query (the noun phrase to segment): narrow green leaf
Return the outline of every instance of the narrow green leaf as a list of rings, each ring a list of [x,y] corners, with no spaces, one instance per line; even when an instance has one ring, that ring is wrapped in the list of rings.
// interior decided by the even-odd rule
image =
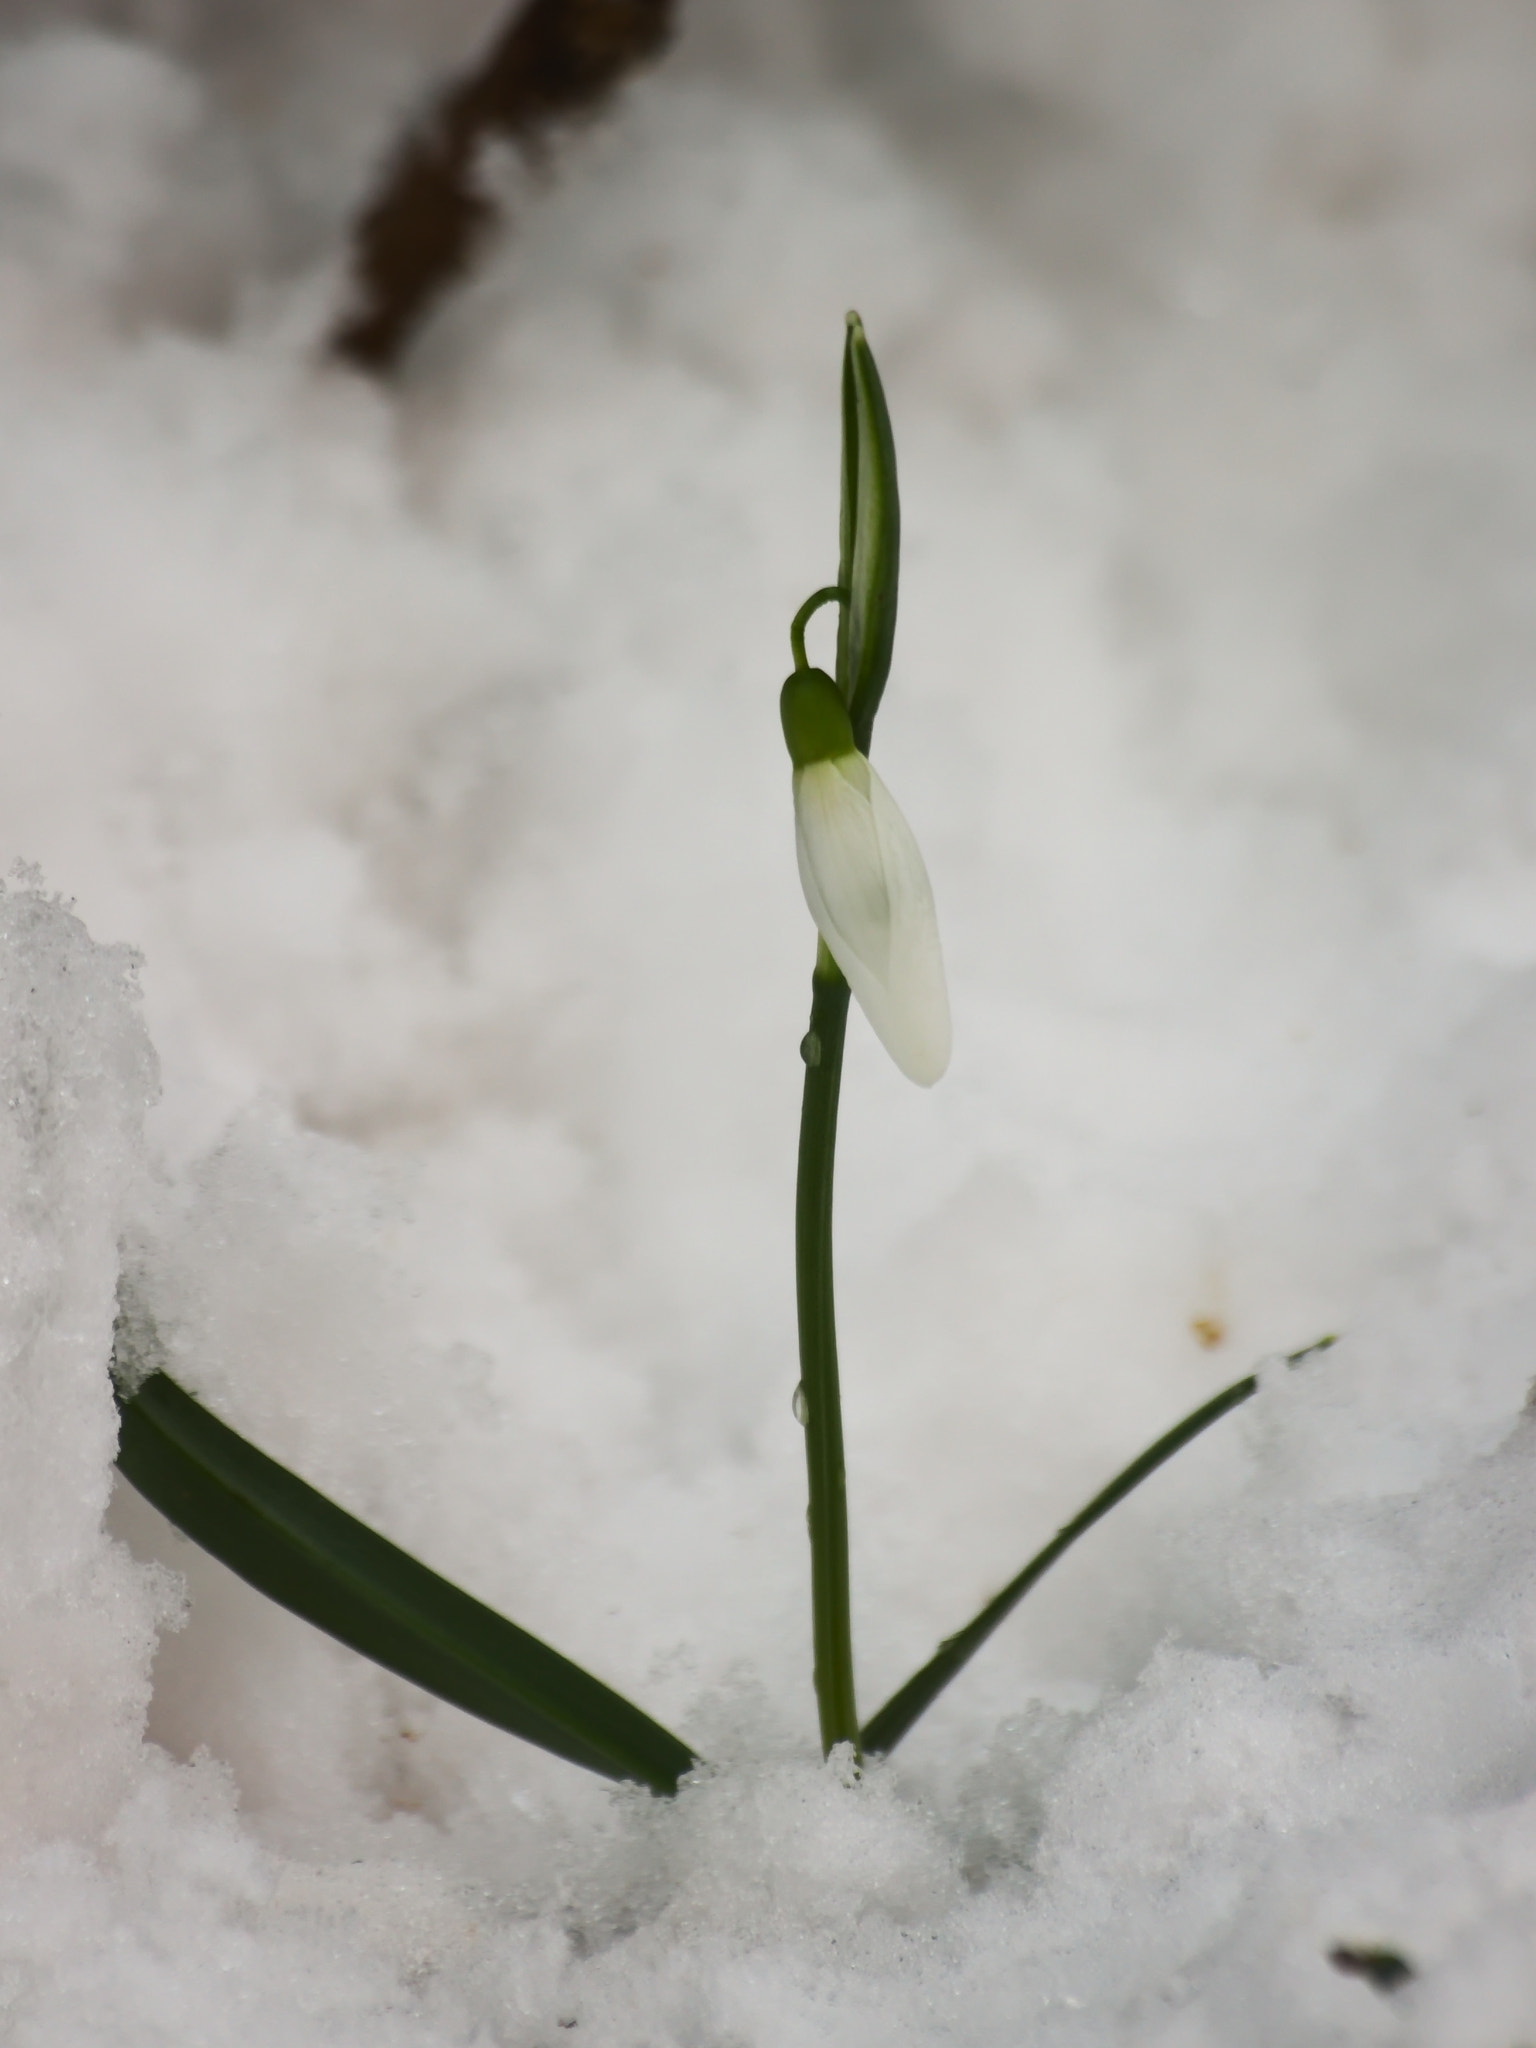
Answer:
[[[894,439],[879,374],[858,314],[848,314],[842,389],[842,478],[839,585],[849,593],[840,610],[836,678],[848,704],[856,742],[867,753],[873,724],[888,675],[894,646],[898,586],[900,523]]]
[[[596,1678],[419,1563],[253,1446],[157,1369],[118,1398],[121,1422],[118,1467],[131,1484],[177,1527],[262,1593],[365,1656],[471,1714],[601,1775],[671,1794],[696,1760],[682,1742]]]
[[[1081,1536],[1162,1465],[1221,1418],[1248,1400],[1259,1388],[1257,1373],[1239,1380],[1202,1405],[1144,1451],[1082,1509],[965,1627],[943,1641],[932,1659],[917,1672],[878,1710],[861,1731],[860,1746],[867,1755],[889,1753],[1039,1580]],[[1336,1338],[1330,1335],[1286,1357],[1291,1367],[1335,1344]]]

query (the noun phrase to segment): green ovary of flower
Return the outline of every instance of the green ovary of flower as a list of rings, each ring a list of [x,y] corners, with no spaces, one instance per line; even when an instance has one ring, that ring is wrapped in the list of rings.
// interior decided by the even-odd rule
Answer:
[[[780,700],[780,713],[786,743],[796,769],[856,752],[848,710],[834,681],[825,671],[814,668],[797,668],[784,683]]]

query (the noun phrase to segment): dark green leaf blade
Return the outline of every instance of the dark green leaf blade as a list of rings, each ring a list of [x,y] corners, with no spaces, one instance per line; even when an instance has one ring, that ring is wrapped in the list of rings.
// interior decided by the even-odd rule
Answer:
[[[682,1742],[600,1681],[422,1565],[238,1435],[161,1371],[152,1371],[132,1393],[119,1393],[121,1427],[118,1466],[130,1483],[181,1530],[258,1590],[360,1653],[457,1707],[601,1775],[671,1793],[696,1760]]]
[[[849,313],[843,370],[843,430],[839,584],[849,593],[840,611],[836,678],[848,704],[856,743],[867,754],[873,723],[891,666],[896,622],[899,567],[900,520],[894,439],[881,381],[859,315]]]
[[[966,1665],[1036,1583],[1080,1537],[1170,1458],[1259,1390],[1258,1374],[1249,1374],[1217,1394],[1149,1446],[1073,1517],[967,1625],[941,1643],[937,1652],[878,1710],[861,1731],[860,1745],[865,1754],[888,1754]],[[1288,1356],[1286,1362],[1293,1366],[1337,1341],[1331,1335]]]

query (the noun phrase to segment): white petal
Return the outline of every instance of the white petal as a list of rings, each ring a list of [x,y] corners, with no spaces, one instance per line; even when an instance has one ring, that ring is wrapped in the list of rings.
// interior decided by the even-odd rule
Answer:
[[[794,780],[798,864],[808,906],[835,959],[846,974],[845,955],[883,978],[889,970],[891,907],[878,831],[869,792],[873,774],[859,756],[848,756],[849,765],[857,763],[863,774],[848,775],[840,759],[817,762],[797,771]]]
[[[798,860],[805,898],[824,940],[879,1037],[903,1072],[922,1085],[933,1085],[948,1066],[951,1037],[949,1009],[931,888],[917,843],[889,792],[862,756],[853,755],[799,769],[794,778]]]

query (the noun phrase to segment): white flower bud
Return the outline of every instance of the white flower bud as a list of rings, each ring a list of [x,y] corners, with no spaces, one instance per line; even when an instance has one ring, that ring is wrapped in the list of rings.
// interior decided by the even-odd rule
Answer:
[[[806,901],[824,941],[879,1038],[904,1074],[921,1085],[932,1086],[948,1067],[951,1045],[950,1013],[931,886],[915,838],[887,789],[863,755],[854,750],[795,767],[794,778],[797,856]]]

